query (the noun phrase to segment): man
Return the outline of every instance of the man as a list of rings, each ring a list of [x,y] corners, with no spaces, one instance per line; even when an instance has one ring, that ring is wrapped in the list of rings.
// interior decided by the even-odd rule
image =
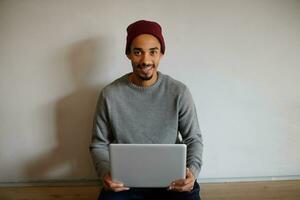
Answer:
[[[159,62],[165,52],[165,44],[161,27],[158,23],[144,20],[140,20],[128,26],[127,33],[126,55],[131,60],[133,72],[127,74],[116,80],[104,88],[99,97],[94,122],[92,141],[90,148],[91,154],[99,177],[101,178],[104,188],[101,192],[99,199],[103,200],[114,199],[175,199],[200,200],[199,193],[200,189],[196,179],[200,171],[202,163],[202,138],[198,123],[195,106],[188,88],[182,83],[158,71]],[[116,143],[153,143],[172,144],[181,142],[187,144],[187,172],[186,179],[173,181],[168,188],[129,188],[121,183],[113,182],[110,175],[108,145],[113,142]]]

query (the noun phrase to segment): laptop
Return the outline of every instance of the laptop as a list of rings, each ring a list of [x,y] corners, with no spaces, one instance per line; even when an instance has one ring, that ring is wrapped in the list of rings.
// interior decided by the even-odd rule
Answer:
[[[112,180],[122,182],[127,187],[141,187],[145,188],[149,187],[154,188],[168,187],[171,183],[173,181],[180,179],[184,179],[186,176],[186,144],[110,144],[109,148],[111,172]]]

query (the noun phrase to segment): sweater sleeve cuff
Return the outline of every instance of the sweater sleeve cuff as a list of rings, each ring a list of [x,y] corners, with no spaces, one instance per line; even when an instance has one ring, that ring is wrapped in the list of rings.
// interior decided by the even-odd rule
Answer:
[[[191,165],[188,167],[189,169],[193,175],[196,181],[196,179],[197,179],[200,172],[200,168],[195,167],[197,166]]]
[[[98,167],[97,172],[97,174],[100,180],[100,184],[102,185],[103,184],[103,180],[105,175],[110,172],[110,169],[108,165],[102,163],[102,165]]]
[[[110,171],[108,169],[103,169],[100,174],[99,176],[101,180],[102,182],[104,178],[104,176]]]

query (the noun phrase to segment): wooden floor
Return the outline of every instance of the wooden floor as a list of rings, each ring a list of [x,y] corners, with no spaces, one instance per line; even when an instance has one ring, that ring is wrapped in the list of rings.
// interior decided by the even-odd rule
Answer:
[[[268,182],[255,182],[233,183],[213,183],[201,184],[201,194],[202,200],[300,200],[300,181],[270,181]],[[99,193],[99,188],[95,186],[75,186],[69,187],[0,187],[0,200],[96,200]]]

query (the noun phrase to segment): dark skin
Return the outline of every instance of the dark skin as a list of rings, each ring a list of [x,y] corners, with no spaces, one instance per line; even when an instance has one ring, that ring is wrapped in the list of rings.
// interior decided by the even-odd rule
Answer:
[[[143,34],[138,36],[132,41],[131,46],[130,53],[126,55],[131,62],[133,71],[129,78],[131,82],[139,86],[148,87],[152,85],[156,82],[157,78],[157,70],[160,60],[163,56],[160,49],[160,43],[157,38],[151,35],[147,34]]]
[[[133,83],[140,86],[145,87],[151,86],[156,82],[157,78],[157,70],[159,62],[163,55],[161,52],[161,47],[160,43],[157,38],[151,35],[147,34],[143,34],[136,37],[132,42],[130,52],[127,56],[131,61],[133,69],[133,73],[130,75],[129,80]],[[186,175],[186,179],[177,180],[173,181],[168,187],[168,191],[169,190],[180,192],[189,192],[193,189],[195,178],[191,172],[187,167]],[[119,192],[131,189],[127,187],[122,183],[113,181],[109,172],[103,177],[104,189],[106,190],[110,190],[115,192]]]
[[[104,189],[106,190],[110,190],[115,192],[119,192],[128,190],[131,188],[125,187],[123,183],[113,181],[111,177],[111,175],[112,174],[108,173],[104,176],[103,181]]]
[[[192,191],[195,182],[195,178],[194,176],[188,168],[187,169],[186,174],[186,178],[184,179],[182,179],[172,182],[168,189],[171,190],[181,192],[188,192]]]

